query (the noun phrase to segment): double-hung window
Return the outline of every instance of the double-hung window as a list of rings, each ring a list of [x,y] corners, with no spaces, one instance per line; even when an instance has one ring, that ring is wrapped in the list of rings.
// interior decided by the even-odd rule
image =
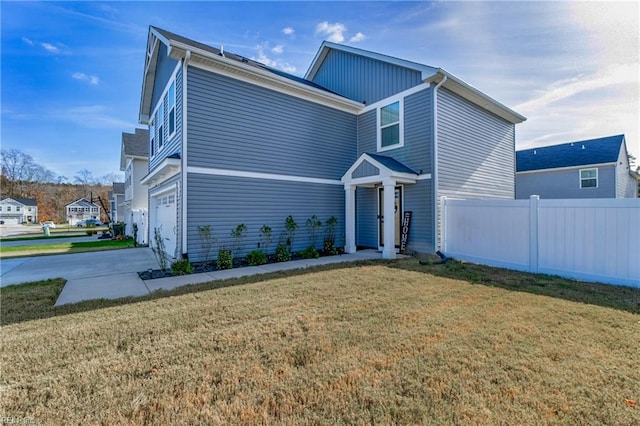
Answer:
[[[579,173],[580,173],[580,189],[589,188],[598,188],[598,168],[592,168],[590,169],[581,169]]]
[[[399,99],[378,109],[378,152],[403,146],[402,112],[402,103]]]
[[[168,132],[170,138],[174,134],[176,126],[175,98],[175,81],[171,83],[168,94]]]
[[[150,153],[151,157],[153,157],[155,153],[155,121],[153,118],[150,122],[149,127],[150,147]]]
[[[156,120],[158,131],[157,142],[158,140],[158,152],[163,146],[164,140],[164,136],[163,132],[164,128],[164,103],[162,100],[156,113]]]

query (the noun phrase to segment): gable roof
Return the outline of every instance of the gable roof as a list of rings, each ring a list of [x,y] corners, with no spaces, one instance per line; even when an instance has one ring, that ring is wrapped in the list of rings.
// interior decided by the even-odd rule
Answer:
[[[339,44],[324,41],[305,75],[306,79],[312,80],[320,69],[330,50],[337,50],[373,59],[420,72],[423,83],[438,83],[444,80],[443,87],[453,92],[467,100],[514,124],[524,122],[526,118],[467,83],[442,69],[378,53]]]
[[[11,197],[7,197],[0,200],[3,202],[9,200],[15,201],[16,202],[25,206],[28,206],[37,207],[37,202],[36,198],[29,198]]]
[[[121,160],[120,165],[120,170],[124,171],[126,167],[126,161],[128,157],[135,157],[148,159],[149,141],[149,134],[147,129],[136,128],[134,134],[122,132]]]
[[[516,151],[516,171],[520,172],[549,169],[600,164],[617,162],[621,147],[625,142],[624,135],[616,135],[601,138],[571,142],[562,144]]]
[[[372,153],[365,153],[371,158],[390,170],[402,173],[419,174],[419,173],[395,159],[391,157],[381,155]]]
[[[82,198],[70,203],[68,203],[65,207],[73,206],[82,207],[96,207],[100,208],[97,204],[89,202],[89,201],[84,198]]]
[[[196,62],[221,71],[236,78],[247,78],[257,84],[269,87],[275,90],[294,92],[317,102],[321,101],[337,107],[349,110],[354,112],[361,108],[361,104],[340,96],[313,82],[265,65],[257,61],[201,43],[157,27],[150,26],[148,39],[139,116],[139,122],[145,125],[148,121],[151,105],[151,100],[159,50],[158,43],[164,43],[168,48],[168,56],[174,59],[181,60],[189,56],[189,61]]]

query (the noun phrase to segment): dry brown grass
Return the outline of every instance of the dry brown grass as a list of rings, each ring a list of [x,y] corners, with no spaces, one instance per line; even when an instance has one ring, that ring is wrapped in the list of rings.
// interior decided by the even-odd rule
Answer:
[[[14,324],[2,327],[1,416],[28,417],[41,424],[252,424],[261,423],[300,424],[431,423],[502,424],[640,424],[639,315],[615,309],[481,285],[380,265],[369,265],[306,274]]]

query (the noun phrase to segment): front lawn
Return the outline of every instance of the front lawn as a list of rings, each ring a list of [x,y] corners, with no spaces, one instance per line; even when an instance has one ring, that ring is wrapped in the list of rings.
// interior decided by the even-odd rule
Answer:
[[[511,277],[520,287],[503,288],[510,272],[471,268],[458,271],[458,279],[435,275],[456,273],[442,265],[421,266],[414,260],[334,266],[212,284],[156,294],[137,301],[129,300],[99,309],[68,311],[66,315],[33,321],[24,321],[2,326],[2,357],[3,373],[0,380],[2,415],[33,419],[37,423],[177,424],[187,420],[193,424],[393,424],[640,424],[640,370],[637,365],[640,317],[628,298],[639,300],[640,291],[610,286],[612,307],[526,292],[527,286],[535,290],[536,276],[514,272]],[[578,288],[583,284],[563,279],[565,287]],[[529,284],[520,277],[533,277]]]
[[[0,258],[56,254],[71,253],[127,248],[133,246],[133,240],[106,240],[89,241],[85,242],[72,242],[45,244],[40,244],[16,246],[4,246],[0,247]]]

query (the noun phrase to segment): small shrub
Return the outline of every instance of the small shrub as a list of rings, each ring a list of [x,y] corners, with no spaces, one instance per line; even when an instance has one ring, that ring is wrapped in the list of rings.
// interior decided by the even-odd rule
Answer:
[[[190,262],[186,259],[182,259],[174,262],[171,266],[171,271],[172,275],[185,275],[193,273],[193,268]]]
[[[249,253],[246,257],[247,263],[251,266],[256,266],[266,264],[268,259],[266,254],[260,250],[256,249]]]
[[[197,226],[197,230],[203,252],[204,262],[207,263],[210,261],[210,257],[213,246],[217,240],[212,234],[210,224],[205,226]]]
[[[318,219],[316,215],[312,215],[306,222],[306,226],[309,231],[311,247],[316,247],[317,239],[317,233],[318,229],[322,227],[322,222]]]
[[[151,244],[152,251],[161,269],[164,273],[167,269],[167,265],[169,260],[169,257],[166,252],[165,249],[164,239],[161,232],[161,227],[157,228],[154,228],[154,237],[155,247]]]
[[[283,242],[279,242],[276,248],[275,255],[275,260],[278,262],[283,262],[291,260],[291,253],[287,244]]]
[[[218,256],[216,262],[216,266],[218,270],[231,269],[233,266],[232,250],[227,248],[222,248],[218,250]]]
[[[133,240],[134,247],[137,247],[138,245],[138,224],[134,222],[132,226],[133,230]]]
[[[318,250],[314,247],[310,246],[305,249],[301,252],[300,251],[300,256],[304,259],[319,258],[319,254]]]
[[[285,223],[285,227],[287,238],[287,243],[289,247],[293,247],[295,232],[298,227],[297,223],[295,221],[291,215],[290,215],[286,218]]]
[[[269,249],[272,239],[272,230],[271,226],[263,225],[260,230],[261,234],[260,239],[260,243],[259,247],[265,248],[264,249],[264,251],[267,256],[269,253]]]
[[[238,254],[242,249],[244,245],[243,241],[246,236],[247,227],[245,224],[241,224],[231,231],[231,236],[233,239],[232,253],[232,257]]]
[[[325,255],[337,255],[338,251],[335,245],[335,235],[337,223],[337,219],[335,216],[331,216],[326,222],[326,226],[323,247],[323,251]]]

